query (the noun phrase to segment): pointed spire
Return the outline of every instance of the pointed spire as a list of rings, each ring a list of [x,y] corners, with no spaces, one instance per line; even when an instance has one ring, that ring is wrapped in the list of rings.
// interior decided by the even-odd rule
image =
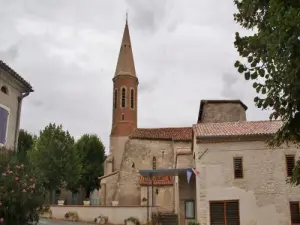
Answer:
[[[119,75],[130,75],[136,77],[136,75],[134,63],[132,48],[130,37],[128,22],[128,13],[126,13],[126,21],[120,50],[118,60],[114,77],[118,76]]]

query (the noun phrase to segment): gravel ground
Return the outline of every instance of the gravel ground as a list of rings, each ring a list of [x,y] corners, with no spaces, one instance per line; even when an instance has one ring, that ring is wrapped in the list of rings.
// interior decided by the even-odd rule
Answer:
[[[37,224],[40,225],[86,225],[86,224],[78,222],[74,222],[64,221],[55,220],[41,219],[39,223]]]

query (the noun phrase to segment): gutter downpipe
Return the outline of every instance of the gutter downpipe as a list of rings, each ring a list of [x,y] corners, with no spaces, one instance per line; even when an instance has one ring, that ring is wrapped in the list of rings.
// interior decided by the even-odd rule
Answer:
[[[15,130],[15,135],[14,139],[15,137],[14,144],[14,151],[15,151],[19,150],[17,149],[18,143],[19,130],[20,124],[20,120],[21,112],[22,100],[29,95],[32,91],[28,91],[23,93],[18,98],[17,115],[16,125]]]

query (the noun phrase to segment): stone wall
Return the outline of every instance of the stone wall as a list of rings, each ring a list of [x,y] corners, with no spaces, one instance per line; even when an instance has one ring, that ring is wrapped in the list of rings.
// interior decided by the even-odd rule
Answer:
[[[103,206],[108,205],[112,205],[112,202],[114,197],[115,191],[117,188],[117,181],[119,173],[117,172],[115,172],[111,174],[101,179],[103,180],[99,181],[101,182],[101,188],[100,193],[101,205]]]
[[[230,143],[200,144],[196,144],[196,169],[201,173],[197,178],[197,203],[198,207],[197,212],[198,219],[201,224],[210,224],[209,209],[209,201],[220,200],[239,200],[240,208],[240,218],[241,224],[261,224],[284,225],[290,224],[290,218],[289,201],[300,201],[300,191],[299,187],[292,187],[286,183],[286,173],[285,154],[295,154],[297,159],[300,155],[299,149],[286,147],[278,149],[268,149],[264,142],[232,142]],[[244,179],[234,179],[233,162],[233,157],[243,157],[243,163]],[[198,157],[204,152],[205,152],[199,160]]]
[[[203,123],[212,123],[225,122],[229,122],[246,121],[246,112],[242,105],[239,103],[206,103],[203,107],[203,109],[201,121]]]
[[[157,157],[156,158],[156,165],[157,169],[162,168],[168,169],[169,168],[175,168],[176,152],[174,151],[178,148],[187,147],[191,148],[191,142],[183,142],[161,141],[142,140],[136,139],[132,139],[127,142],[123,156],[119,174],[118,177],[118,187],[114,195],[115,196],[115,200],[119,201],[119,205],[141,205],[141,188],[139,184],[140,178],[139,170],[144,169],[152,169],[153,156]],[[170,201],[165,200],[163,193],[156,198],[162,198],[156,200],[161,202],[162,207],[166,206],[167,207],[170,205]],[[174,191],[172,191],[167,193],[171,193],[171,199],[173,199]],[[164,192],[159,190],[159,194]],[[157,187],[162,189],[165,187]]]

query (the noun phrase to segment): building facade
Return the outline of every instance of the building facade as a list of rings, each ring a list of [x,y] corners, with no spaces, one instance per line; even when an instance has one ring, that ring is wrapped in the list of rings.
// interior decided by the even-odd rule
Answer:
[[[101,186],[100,195],[101,205],[106,206],[112,205],[133,206],[154,206],[158,211],[171,213],[177,216],[180,224],[186,224],[190,221],[199,221],[201,225],[238,224],[271,224],[280,225],[300,221],[299,203],[300,190],[286,183],[286,179],[290,174],[300,151],[294,147],[268,148],[265,141],[272,137],[281,126],[281,121],[247,121],[246,114],[247,106],[239,100],[201,100],[198,117],[193,126],[181,127],[153,128],[138,128],[138,78],[135,69],[128,23],[126,22],[116,69],[113,79],[113,93],[112,126],[110,138],[110,151],[105,163],[105,174],[100,179]]]
[[[16,149],[17,145],[20,120],[22,104],[22,100],[32,92],[33,92],[32,86],[26,81],[18,74],[6,64],[0,60],[0,145],[4,145],[11,149]]]

